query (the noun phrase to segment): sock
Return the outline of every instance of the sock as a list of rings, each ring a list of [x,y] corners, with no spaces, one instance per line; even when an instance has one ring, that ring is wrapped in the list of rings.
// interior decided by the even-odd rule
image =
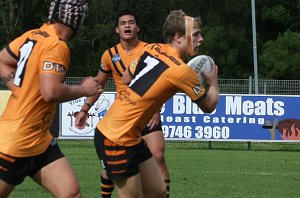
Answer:
[[[102,198],[110,198],[114,189],[114,187],[113,182],[109,179],[103,178],[101,175],[101,194]]]
[[[168,180],[163,180],[165,181],[167,193],[166,194],[166,198],[169,198],[170,186],[170,182],[172,181]]]

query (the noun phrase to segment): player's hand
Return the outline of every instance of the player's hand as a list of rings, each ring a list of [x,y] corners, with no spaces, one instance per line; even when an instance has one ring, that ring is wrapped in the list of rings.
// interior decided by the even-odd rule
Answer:
[[[150,130],[159,125],[161,120],[160,113],[161,112],[156,112],[158,113],[155,113],[147,125],[147,126]]]
[[[88,114],[84,113],[86,112],[80,111],[75,117],[75,127],[79,129],[84,129],[86,125],[86,122],[88,118]]]
[[[97,78],[98,77],[87,77],[83,79],[80,85],[81,89],[85,92],[85,96],[92,96],[97,94],[101,94],[104,90],[103,86],[101,86]]]
[[[202,70],[201,74],[203,77],[206,85],[211,86],[217,86],[218,84],[218,66],[214,64],[212,68],[212,71],[209,73],[207,73],[203,71]]]

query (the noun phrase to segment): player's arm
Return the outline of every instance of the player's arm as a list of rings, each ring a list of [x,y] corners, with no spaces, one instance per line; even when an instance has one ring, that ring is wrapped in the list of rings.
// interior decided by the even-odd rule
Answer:
[[[152,129],[160,124],[161,120],[160,110],[159,112],[158,110],[152,117],[148,123],[147,126],[151,129]]]
[[[106,50],[103,54],[101,58],[101,64],[100,68],[96,77],[101,87],[102,86],[104,88],[109,77],[111,77],[112,69],[111,70],[112,64],[111,58],[108,52],[108,50]],[[89,110],[98,99],[100,97],[101,93],[97,94],[86,98],[86,100],[81,110],[82,111],[86,113],[89,111]]]
[[[91,96],[102,93],[104,88],[101,86],[97,78],[98,77],[88,77],[84,78],[82,82],[78,85],[70,85],[64,84],[63,79],[64,78],[60,76],[52,73],[42,73],[41,75],[40,73],[41,94],[45,101],[50,102],[60,103],[76,99],[85,96]]]
[[[124,84],[129,85],[131,81],[133,78],[129,68],[128,66],[126,70],[123,74],[122,79]]]
[[[5,48],[1,50],[0,55],[0,76],[3,81],[7,87],[11,90],[13,89],[13,78],[14,80],[17,64],[17,59],[11,56],[8,52],[6,48]]]
[[[82,108],[82,111],[84,111],[88,112],[89,110],[98,99],[100,97],[101,93],[88,97],[87,98],[85,102],[85,104]],[[99,71],[96,78],[97,78],[98,82],[99,82],[100,86],[104,88],[107,81],[110,76],[111,76],[110,73],[105,73],[99,70]]]
[[[75,127],[77,127],[79,129],[83,129],[85,126],[86,121],[88,117],[89,113],[88,113],[90,109],[93,105],[98,99],[100,97],[101,93],[93,96],[87,97],[85,102],[81,108],[80,112],[77,115],[75,121]],[[99,82],[99,84],[103,87],[105,87],[105,85],[109,77],[111,76],[110,73],[106,73],[99,70],[98,75],[97,73],[97,78]]]
[[[218,71],[218,69],[217,65],[214,65],[212,70],[211,73],[207,74],[209,73],[202,72],[202,76],[204,77],[204,80],[208,86],[208,89],[205,97],[198,100],[194,101],[204,112],[209,113],[213,112],[215,110],[219,100],[219,88],[217,75]]]

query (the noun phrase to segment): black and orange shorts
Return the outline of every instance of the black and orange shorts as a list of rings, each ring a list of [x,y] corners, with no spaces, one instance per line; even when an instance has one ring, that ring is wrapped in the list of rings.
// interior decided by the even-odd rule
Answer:
[[[156,131],[162,131],[162,124],[160,120],[160,123],[155,127],[151,129],[147,126],[141,131],[142,136],[144,136]]]
[[[23,182],[25,177],[28,176],[32,177],[42,168],[54,161],[64,156],[61,151],[58,145],[55,141],[52,141],[52,142],[49,146],[45,152],[39,155],[31,157],[15,157],[0,153],[0,179],[12,185],[17,185]]]
[[[96,128],[95,130],[94,139],[95,146],[98,157],[101,160],[102,168],[106,170],[109,178],[113,179],[126,178],[138,174],[139,170],[139,164],[143,162],[152,157],[152,155],[146,144],[142,139],[138,145],[130,146],[121,146],[113,142],[108,139]]]

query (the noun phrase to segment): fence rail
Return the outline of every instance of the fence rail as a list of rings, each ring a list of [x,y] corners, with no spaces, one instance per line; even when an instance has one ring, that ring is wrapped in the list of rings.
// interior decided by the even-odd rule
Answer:
[[[262,79],[258,81],[258,86],[259,94],[274,95],[300,95],[300,80],[266,80]],[[254,79],[250,78],[248,79],[219,79],[220,91],[223,94],[255,94]],[[65,80],[67,84],[79,84],[83,78],[81,77],[69,77]],[[114,81],[111,77],[106,84],[105,89],[107,91],[115,91]],[[0,79],[0,90],[5,90],[7,89],[2,81]]]

